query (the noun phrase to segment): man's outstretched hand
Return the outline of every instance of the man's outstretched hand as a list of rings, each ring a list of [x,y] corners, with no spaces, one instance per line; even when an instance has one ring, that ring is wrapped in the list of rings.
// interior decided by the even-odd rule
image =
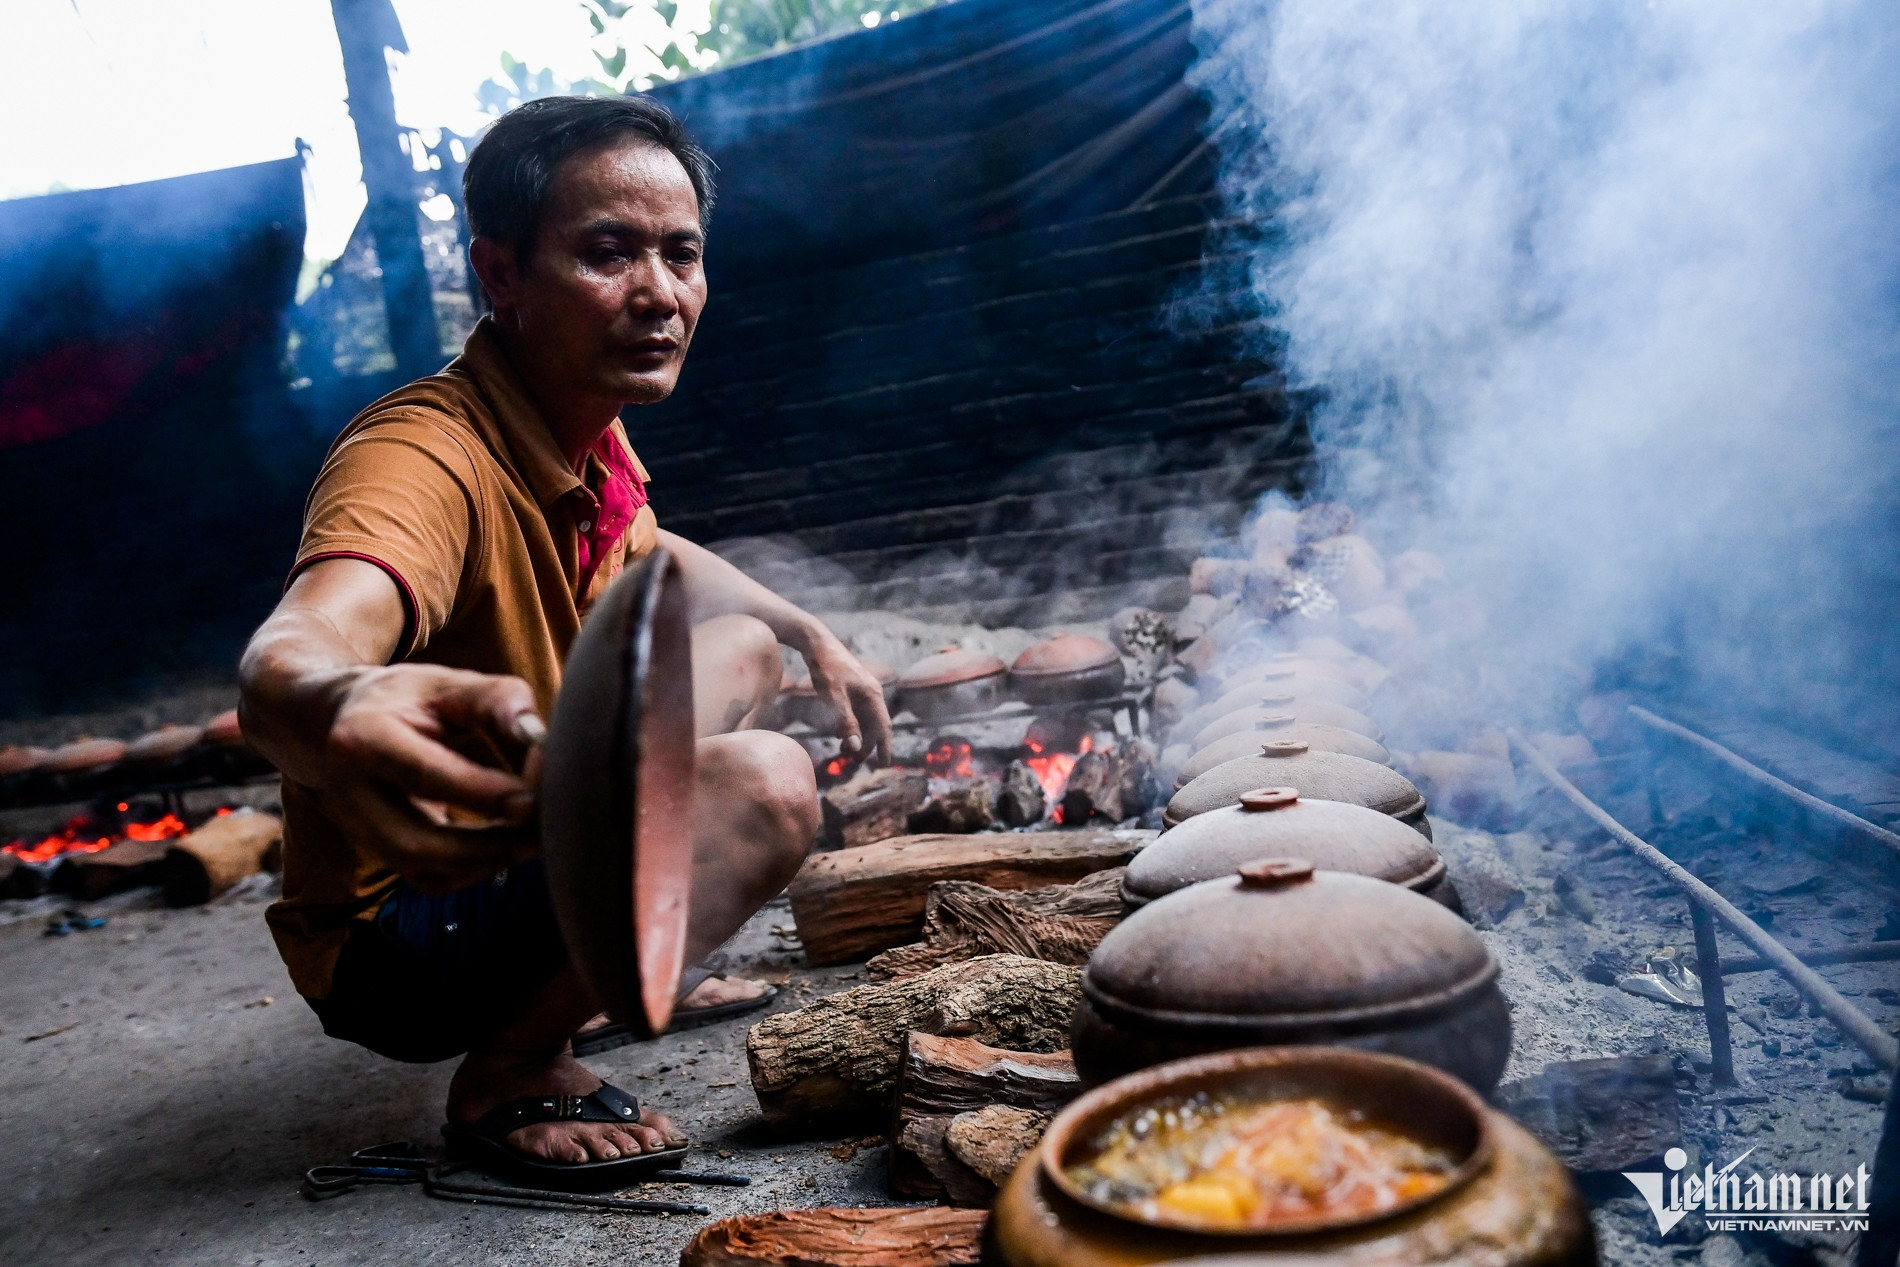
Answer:
[[[534,854],[536,841],[532,825],[542,726],[530,688],[521,679],[415,664],[357,670],[343,688],[325,746],[325,783],[340,826],[412,885],[425,891],[444,891],[484,879]]]
[[[815,631],[800,651],[810,668],[814,692],[839,718],[837,729],[845,755],[861,756],[872,764],[889,764],[892,744],[891,725],[881,683],[829,630],[814,620]]]

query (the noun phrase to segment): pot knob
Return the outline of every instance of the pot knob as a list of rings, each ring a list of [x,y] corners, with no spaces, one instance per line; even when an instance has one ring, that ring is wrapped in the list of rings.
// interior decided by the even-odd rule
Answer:
[[[1236,868],[1242,887],[1253,889],[1278,889],[1310,881],[1316,869],[1310,861],[1299,858],[1269,858],[1248,863]]]
[[[1310,746],[1303,741],[1293,740],[1276,740],[1262,744],[1262,755],[1271,758],[1299,756],[1308,752]]]
[[[1273,693],[1263,695],[1259,702],[1262,707],[1272,707],[1295,703],[1296,696],[1288,693]]]
[[[1273,787],[1253,790],[1242,794],[1239,799],[1239,804],[1244,811],[1265,811],[1282,808],[1297,803],[1299,796],[1298,790],[1290,787]]]

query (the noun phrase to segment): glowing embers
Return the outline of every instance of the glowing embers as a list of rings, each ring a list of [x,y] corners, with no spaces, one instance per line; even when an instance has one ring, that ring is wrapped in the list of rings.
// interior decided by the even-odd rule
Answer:
[[[924,756],[925,769],[932,779],[971,779],[978,777],[973,746],[966,740],[953,736],[940,736],[934,740]]]
[[[1070,777],[1077,762],[1093,748],[1092,736],[1082,735],[1076,752],[1049,751],[1033,731],[1023,744],[1028,755],[1022,759],[1041,783],[1046,800],[1055,807],[1052,814],[1053,822],[1063,822],[1063,810],[1061,805]]]
[[[68,856],[96,853],[122,840],[163,841],[186,835],[190,829],[177,815],[167,812],[157,818],[145,821],[128,821],[115,828],[89,814],[75,815],[56,831],[35,839],[16,839],[3,846],[0,850],[26,863],[45,864]],[[120,815],[127,812],[130,804],[122,802],[116,807]]]

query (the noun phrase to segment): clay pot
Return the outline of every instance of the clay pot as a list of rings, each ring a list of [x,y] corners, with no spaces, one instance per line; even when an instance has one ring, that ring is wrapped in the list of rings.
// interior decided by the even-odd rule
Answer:
[[[1258,681],[1268,674],[1288,672],[1311,677],[1325,677],[1340,681],[1364,691],[1369,691],[1377,674],[1370,673],[1355,665],[1281,649],[1268,654],[1264,659],[1238,666],[1221,676],[1220,688],[1224,691],[1251,681]]]
[[[1173,795],[1163,819],[1170,828],[1204,812],[1237,803],[1244,793],[1263,787],[1292,787],[1304,798],[1352,803],[1390,815],[1430,839],[1426,799],[1408,779],[1388,767],[1351,755],[1314,749],[1296,738],[1261,745],[1260,752],[1222,763],[1191,780]]]
[[[898,706],[914,713],[920,720],[933,721],[988,711],[999,703],[1009,670],[1002,660],[986,653],[951,647],[918,661],[898,675]]]
[[[690,624],[679,569],[668,551],[660,548],[616,579],[596,602],[570,648],[544,747],[541,783],[541,847],[552,901],[565,944],[593,995],[615,1019],[645,1039],[662,1032],[670,1020],[683,961],[693,857],[691,804],[695,757]]]
[[[1254,729],[1230,734],[1192,752],[1178,770],[1175,784],[1178,788],[1227,761],[1258,754],[1267,744],[1298,741],[1312,751],[1340,753],[1382,765],[1390,764],[1390,755],[1381,744],[1351,731],[1295,721],[1285,714],[1265,714],[1258,720]]]
[[[48,750],[32,746],[13,745],[0,748],[0,779],[6,779],[30,774],[43,768],[50,754]]]
[[[1114,697],[1121,692],[1125,677],[1124,664],[1114,646],[1100,639],[1080,634],[1066,634],[1034,644],[1022,652],[1010,666],[1008,684],[1012,696],[1032,705],[1083,702]]]
[[[1332,1044],[1389,1052],[1441,1068],[1487,1096],[1496,1086],[1510,1052],[1510,1014],[1497,983],[1499,966],[1477,933],[1444,906],[1394,884],[1360,875],[1316,870],[1303,858],[1253,860],[1228,877],[1190,885],[1141,906],[1106,936],[1091,955],[1082,977],[1083,1004],[1075,1016],[1072,1046],[1079,1074],[1088,1082],[1100,1082],[1154,1064],[1195,1054],[1269,1044]]]
[[[1456,1082],[1414,1062],[1345,1048],[1279,1048],[1232,1051],[1158,1066],[1097,1088],[1065,1108],[1001,1190],[991,1213],[983,1261],[1006,1267],[1141,1267],[1188,1262],[1212,1255],[1235,1265],[1305,1267],[1328,1263],[1383,1267],[1462,1263],[1499,1267],[1591,1267],[1599,1261],[1586,1205],[1564,1165],[1507,1117],[1485,1106]],[[1450,1151],[1461,1161],[1450,1185],[1420,1203],[1372,1217],[1299,1232],[1220,1233],[1161,1226],[1089,1203],[1066,1179],[1066,1171],[1104,1124],[1155,1099],[1190,1095],[1199,1091],[1273,1097],[1318,1095],[1396,1120]]]
[[[1297,721],[1351,731],[1376,742],[1383,742],[1383,731],[1368,715],[1344,706],[1323,701],[1303,700],[1288,695],[1268,693],[1260,696],[1253,704],[1230,712],[1207,723],[1192,735],[1190,742],[1197,751],[1230,734],[1261,728],[1270,718],[1290,716]]]
[[[1207,703],[1201,705],[1183,719],[1180,729],[1185,733],[1196,733],[1210,723],[1232,712],[1258,705],[1264,698],[1291,699],[1303,702],[1329,704],[1362,714],[1367,699],[1357,688],[1337,680],[1275,671],[1226,689]]]
[[[203,728],[194,726],[168,725],[132,741],[126,748],[123,759],[126,764],[154,765],[168,763],[186,754],[198,745],[203,735]]]
[[[121,761],[129,745],[120,740],[87,738],[75,741],[52,750],[47,756],[42,768],[49,773],[69,775],[93,772]]]
[[[203,727],[202,741],[211,744],[233,746],[245,743],[236,709],[230,709],[216,716]]]
[[[1195,883],[1234,874],[1237,867],[1262,858],[1295,856],[1309,859],[1318,869],[1369,876],[1417,892],[1462,915],[1463,911],[1442,857],[1414,830],[1386,814],[1353,804],[1300,797],[1292,788],[1262,788],[1242,794],[1239,803],[1194,816],[1163,834],[1130,862],[1122,883],[1123,898],[1133,908]]]

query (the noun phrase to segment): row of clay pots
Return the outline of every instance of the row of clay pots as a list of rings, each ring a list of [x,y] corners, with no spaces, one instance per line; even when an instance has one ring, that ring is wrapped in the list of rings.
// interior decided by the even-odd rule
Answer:
[[[245,744],[234,709],[215,718],[204,726],[168,725],[129,742],[115,739],[84,738],[52,749],[23,746],[0,747],[0,801],[19,803],[56,796],[83,795],[119,781],[183,779],[204,776],[247,777],[268,768]]]
[[[1011,699],[1038,706],[1088,702],[1116,697],[1125,685],[1125,669],[1119,653],[1107,642],[1087,635],[1069,634],[1041,641],[1024,650],[1010,665],[987,653],[953,647],[921,659],[898,675],[896,705],[928,722],[983,712]]]

